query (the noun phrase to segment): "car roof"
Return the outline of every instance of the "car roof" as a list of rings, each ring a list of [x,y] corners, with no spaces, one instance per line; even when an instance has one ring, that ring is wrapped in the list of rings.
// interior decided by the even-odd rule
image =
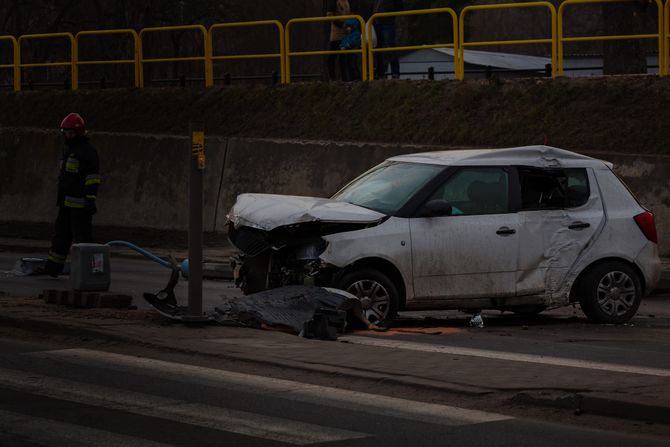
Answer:
[[[515,165],[541,167],[581,167],[612,168],[612,164],[604,161],[566,150],[544,145],[536,145],[520,147],[493,149],[452,150],[400,155],[387,159],[391,161],[457,166],[468,165],[491,165],[500,166]]]

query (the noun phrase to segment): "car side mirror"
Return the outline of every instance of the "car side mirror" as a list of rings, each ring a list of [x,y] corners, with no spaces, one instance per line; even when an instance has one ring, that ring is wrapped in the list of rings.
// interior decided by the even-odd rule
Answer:
[[[444,200],[440,199],[431,200],[424,205],[419,213],[421,217],[431,217],[448,216],[452,215],[453,210],[452,205],[448,202]]]

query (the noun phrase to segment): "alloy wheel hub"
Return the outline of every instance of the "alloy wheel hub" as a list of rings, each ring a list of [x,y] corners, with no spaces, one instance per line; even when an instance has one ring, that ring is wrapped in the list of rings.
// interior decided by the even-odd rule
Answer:
[[[597,299],[600,309],[605,313],[609,315],[618,316],[626,314],[634,305],[636,294],[636,290],[634,282],[626,273],[619,271],[613,271],[608,273],[600,280],[597,290]]]
[[[614,287],[610,289],[610,298],[614,300],[617,300],[621,298],[622,292],[618,287]]]
[[[373,324],[381,322],[388,316],[391,299],[387,290],[379,282],[372,280],[359,280],[349,286],[346,291],[358,297],[361,303],[364,315]]]

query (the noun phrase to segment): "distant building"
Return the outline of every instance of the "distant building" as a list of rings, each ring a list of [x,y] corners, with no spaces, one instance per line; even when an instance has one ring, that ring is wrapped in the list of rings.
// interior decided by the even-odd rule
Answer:
[[[484,78],[490,74],[505,77],[550,76],[551,70],[551,58],[508,53],[471,50],[464,50],[466,78]],[[406,53],[400,56],[400,63],[401,79],[429,79],[429,69],[433,67],[434,79],[454,79],[454,50],[450,48],[437,48],[435,49],[422,49]],[[564,58],[564,70],[565,76],[587,76],[602,75],[603,59],[600,55],[571,55]],[[648,74],[658,74],[658,55],[651,55],[647,57]]]

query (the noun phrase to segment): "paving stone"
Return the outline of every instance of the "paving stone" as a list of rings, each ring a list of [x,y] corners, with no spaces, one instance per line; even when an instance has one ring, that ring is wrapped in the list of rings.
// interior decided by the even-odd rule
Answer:
[[[84,292],[73,290],[60,290],[46,289],[41,295],[42,299],[47,303],[79,308],[129,308],[132,304],[132,296],[123,294],[104,292]]]

